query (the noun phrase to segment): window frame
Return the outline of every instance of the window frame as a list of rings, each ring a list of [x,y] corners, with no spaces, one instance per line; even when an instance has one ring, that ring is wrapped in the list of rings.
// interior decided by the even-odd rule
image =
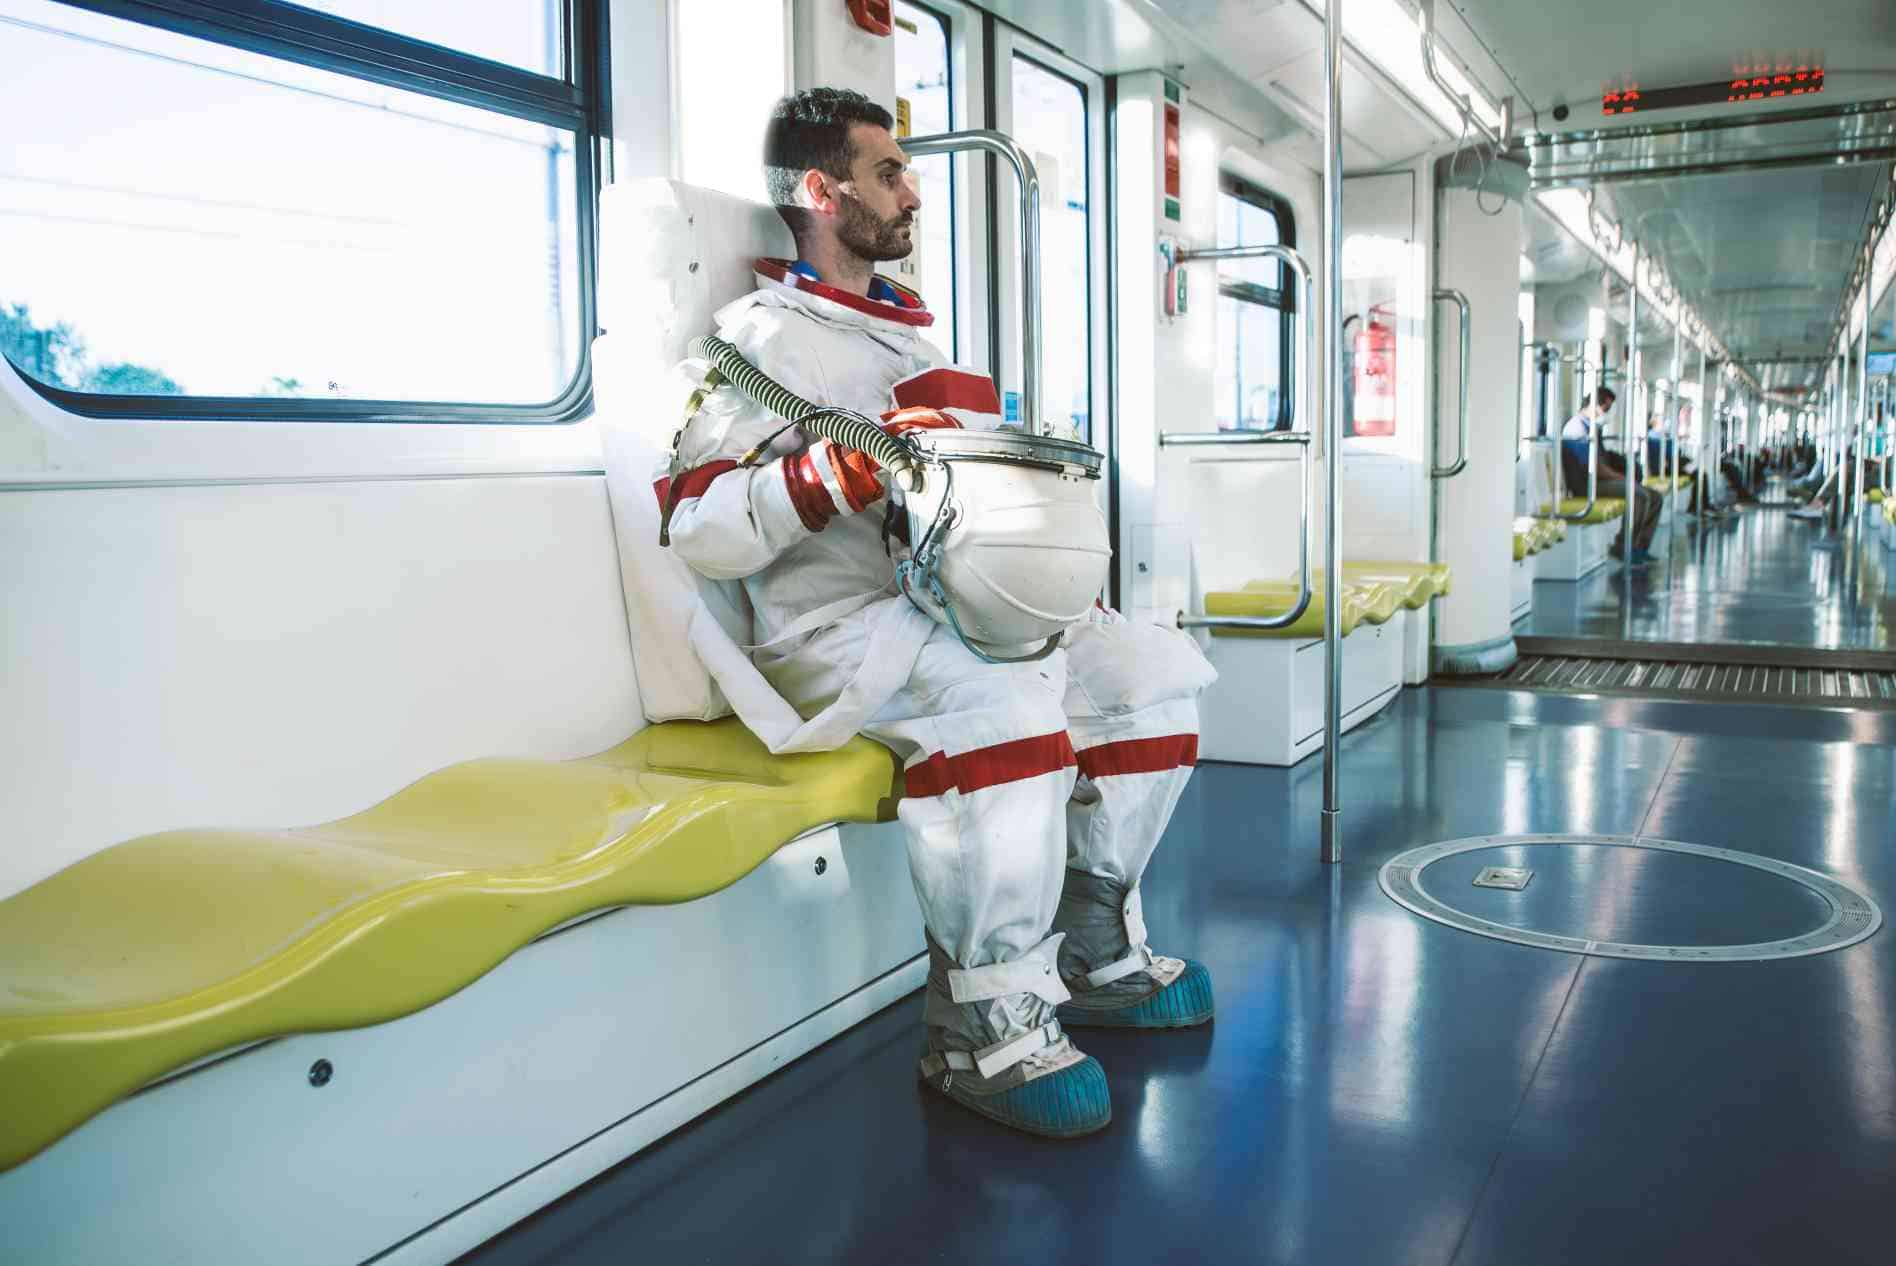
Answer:
[[[1226,277],[1221,273],[1218,278],[1218,294],[1237,301],[1275,309],[1285,316],[1280,323],[1280,360],[1282,383],[1280,387],[1278,415],[1263,432],[1290,431],[1295,417],[1295,396],[1300,387],[1296,379],[1294,319],[1298,316],[1295,292],[1286,286],[1270,287]],[[1277,223],[1279,244],[1291,249],[1296,248],[1295,215],[1290,201],[1228,170],[1219,173],[1219,195],[1230,196],[1272,216]],[[1287,274],[1286,265],[1278,264],[1280,280]]]
[[[334,16],[271,0],[56,0],[57,3],[317,69],[574,132],[579,348],[572,378],[554,399],[538,404],[239,396],[110,394],[79,391],[43,382],[16,365],[8,365],[38,395],[70,413],[97,419],[416,423],[561,424],[575,422],[592,411],[590,342],[596,331],[597,192],[610,163],[609,0],[562,0],[565,77],[554,78]]]
[[[949,177],[945,200],[949,218],[949,276],[950,286],[948,313],[950,328],[950,359],[959,364],[963,358],[963,349],[968,340],[965,328],[967,321],[960,308],[963,258],[961,203],[963,177],[958,160],[961,156],[952,153],[945,156]],[[960,97],[961,86],[956,71],[956,41],[955,18],[948,12],[925,0],[903,0],[904,4],[934,20],[941,30],[946,58],[946,77],[950,130],[958,127],[957,119],[965,113]]]

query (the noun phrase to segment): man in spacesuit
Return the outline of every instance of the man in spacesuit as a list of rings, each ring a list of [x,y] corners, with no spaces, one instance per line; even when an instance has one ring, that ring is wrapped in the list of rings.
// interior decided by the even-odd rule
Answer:
[[[1035,662],[987,663],[901,595],[883,525],[887,482],[869,456],[789,428],[750,466],[738,461],[786,423],[727,387],[703,393],[660,485],[673,549],[705,576],[744,581],[757,627],[749,661],[802,722],[792,734],[764,722],[736,684],[726,689],[738,713],[777,751],[836,747],[858,732],[889,746],[906,766],[899,810],[930,954],[920,1075],[927,1085],[981,1114],[1031,1133],[1060,1137],[1091,1133],[1111,1120],[1104,1073],[1065,1036],[1066,1026],[1187,1027],[1212,1018],[1211,980],[1202,965],[1156,954],[1148,947],[1138,881],[1195,765],[1198,692],[1216,676],[1191,639],[1174,629],[1130,623],[1103,608],[1064,635],[1061,648]],[[718,313],[719,333],[761,370],[803,398],[881,418],[886,429],[997,426],[1001,406],[988,376],[945,364],[921,332],[933,321],[917,295],[876,275],[875,264],[907,256],[919,201],[887,112],[857,93],[816,88],[781,101],[772,115],[764,152],[768,188],[797,241],[798,261],[757,261],[757,290]]]

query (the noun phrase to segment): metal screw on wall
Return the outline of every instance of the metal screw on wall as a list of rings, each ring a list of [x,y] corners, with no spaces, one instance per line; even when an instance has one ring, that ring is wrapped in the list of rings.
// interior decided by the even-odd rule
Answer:
[[[311,1065],[307,1075],[309,1083],[313,1086],[319,1088],[328,1084],[332,1077],[334,1071],[332,1063],[326,1059],[319,1059]]]
[[[819,876],[823,875],[827,869],[827,863],[826,858],[820,856],[815,859],[814,868],[815,873]]]

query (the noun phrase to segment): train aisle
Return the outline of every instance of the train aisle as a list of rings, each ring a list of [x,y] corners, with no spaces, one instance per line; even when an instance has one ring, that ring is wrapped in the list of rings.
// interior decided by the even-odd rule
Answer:
[[[1378,887],[1382,864],[1416,845],[1493,833],[1584,832],[1708,844],[1813,867],[1888,905],[1896,889],[1896,715],[1420,689],[1344,741],[1346,860],[1339,868],[1317,863],[1318,761],[1287,770],[1208,764],[1195,777],[1145,886],[1148,919],[1164,949],[1204,960],[1216,978],[1220,1016],[1206,1029],[1150,1036],[1082,1035],[1110,1078],[1116,1118],[1100,1136],[1058,1145],[1009,1134],[912,1085],[919,997],[909,997],[468,1256],[484,1266],[547,1262],[1210,1262],[1499,1264],[1568,1262],[1886,1262],[1896,1225],[1896,940],[1884,934],[1833,952],[1771,961],[1682,963],[1580,956],[1483,937],[1413,916]],[[1605,939],[1699,947],[1795,937],[1820,919],[1816,893],[1771,873],[1679,852],[1588,844],[1516,846],[1487,853],[1538,872],[1519,893],[1471,886],[1476,854],[1429,870],[1432,893],[1503,922]],[[1730,557],[1792,555],[1782,515],[1754,514],[1734,525]]]
[[[1625,573],[1612,562],[1577,582],[1536,582],[1532,614],[1516,626],[1516,634],[1687,643],[1747,643],[1823,649],[1896,650],[1896,613],[1889,610],[1888,565],[1882,537],[1865,524],[1860,536],[1830,534],[1823,523],[1794,519],[1782,507],[1753,507],[1700,529],[1690,518],[1660,530],[1654,541],[1655,563],[1633,575],[1630,617],[1625,613]]]

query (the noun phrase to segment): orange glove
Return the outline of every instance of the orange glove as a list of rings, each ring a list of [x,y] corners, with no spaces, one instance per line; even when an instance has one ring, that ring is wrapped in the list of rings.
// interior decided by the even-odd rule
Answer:
[[[891,435],[900,435],[918,429],[960,429],[961,424],[952,417],[934,408],[915,406],[882,414],[883,429]]]
[[[886,493],[877,475],[881,467],[873,458],[861,451],[832,444],[829,455],[832,467],[852,510],[858,512],[879,499]]]

